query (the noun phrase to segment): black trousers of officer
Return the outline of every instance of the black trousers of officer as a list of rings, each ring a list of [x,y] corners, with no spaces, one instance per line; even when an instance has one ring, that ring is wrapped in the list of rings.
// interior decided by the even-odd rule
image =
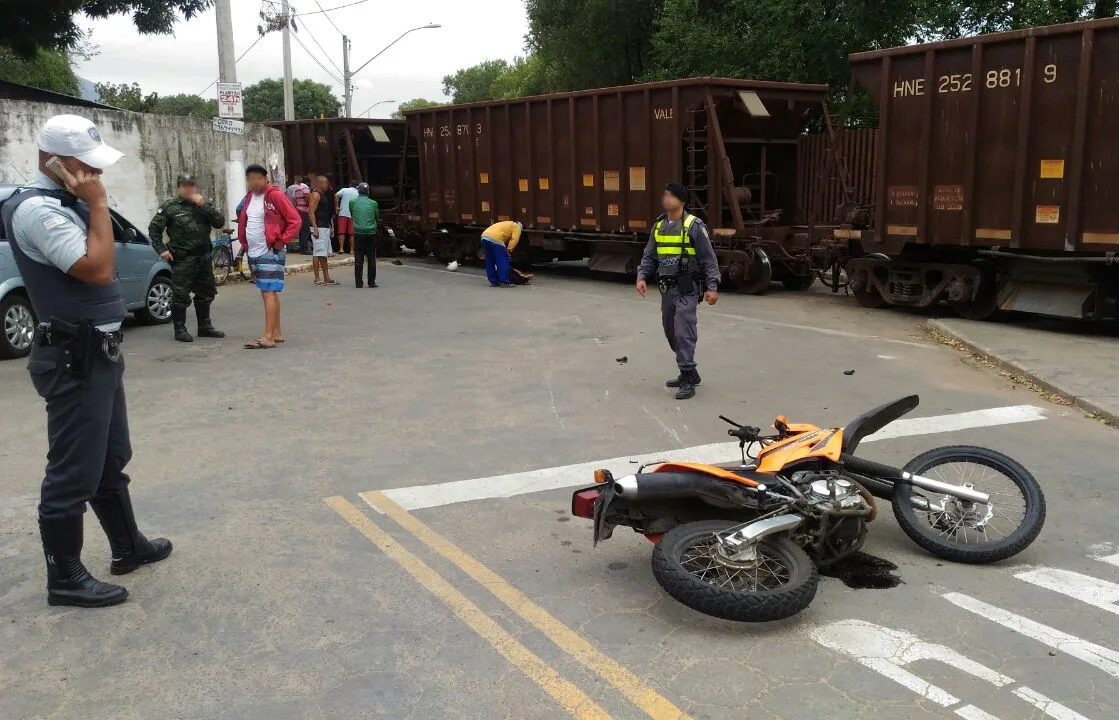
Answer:
[[[62,348],[35,346],[28,366],[34,386],[46,403],[48,422],[48,450],[46,471],[41,490],[40,519],[53,519],[83,515],[89,500],[105,498],[127,487],[130,479],[123,471],[132,457],[123,380],[124,363],[108,361],[98,353],[88,362],[89,372],[84,377],[65,367],[68,357]]]

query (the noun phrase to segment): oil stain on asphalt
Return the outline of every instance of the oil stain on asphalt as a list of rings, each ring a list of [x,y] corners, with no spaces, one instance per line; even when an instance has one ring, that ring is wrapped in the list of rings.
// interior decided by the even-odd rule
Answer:
[[[887,560],[861,552],[857,552],[835,563],[819,569],[819,575],[840,579],[847,586],[854,589],[884,589],[896,587],[904,581],[892,571],[899,569],[897,565]]]

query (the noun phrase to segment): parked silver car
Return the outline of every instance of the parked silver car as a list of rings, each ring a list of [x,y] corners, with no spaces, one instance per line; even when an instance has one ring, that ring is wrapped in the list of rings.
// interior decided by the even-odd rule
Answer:
[[[127,306],[144,324],[165,324],[171,320],[172,283],[170,265],[159,257],[153,248],[150,240],[144,233],[115,212],[111,211],[114,233],[117,244],[116,266]],[[8,240],[0,226],[0,321],[2,325],[0,336],[0,358],[15,358],[27,355],[30,351],[38,319],[35,315],[16,265]],[[14,192],[17,186],[0,183],[0,205]]]

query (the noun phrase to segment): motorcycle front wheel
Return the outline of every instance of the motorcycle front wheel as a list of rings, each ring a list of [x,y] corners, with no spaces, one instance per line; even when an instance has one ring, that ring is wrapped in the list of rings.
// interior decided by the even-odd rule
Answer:
[[[1000,561],[1018,554],[1035,540],[1044,525],[1046,509],[1043,493],[1035,478],[1021,465],[1010,457],[989,449],[971,446],[949,446],[928,451],[911,460],[904,468],[908,472],[955,485],[967,485],[990,496],[990,505],[967,503],[951,496],[939,495],[902,483],[895,485],[892,498],[893,511],[900,526],[913,541],[934,555],[957,562],[979,564]],[[936,507],[921,509],[914,506],[914,497]]]
[[[791,617],[806,608],[814,598],[818,583],[817,568],[805,551],[785,536],[772,536],[759,541],[756,562],[748,564],[734,564],[723,561],[713,552],[718,540],[716,535],[740,524],[732,521],[712,520],[682,524],[666,533],[653,550],[651,571],[667,593],[685,606],[714,617],[741,622],[765,622]]]

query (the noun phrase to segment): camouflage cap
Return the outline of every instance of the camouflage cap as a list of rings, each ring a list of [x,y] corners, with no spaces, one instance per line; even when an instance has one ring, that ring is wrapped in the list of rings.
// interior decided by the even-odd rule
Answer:
[[[178,176],[177,181],[177,185],[180,186],[187,184],[191,184],[193,185],[197,184],[195,175],[191,173],[183,173]]]

